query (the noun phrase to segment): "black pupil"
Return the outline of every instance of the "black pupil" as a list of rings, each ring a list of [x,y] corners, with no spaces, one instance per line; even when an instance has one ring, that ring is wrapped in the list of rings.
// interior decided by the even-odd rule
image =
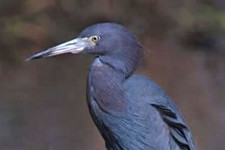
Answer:
[[[97,37],[93,37],[93,40],[96,41],[97,39]]]

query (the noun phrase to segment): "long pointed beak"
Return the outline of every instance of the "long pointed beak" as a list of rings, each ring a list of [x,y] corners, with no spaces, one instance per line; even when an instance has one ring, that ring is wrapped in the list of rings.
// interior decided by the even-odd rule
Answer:
[[[35,59],[49,57],[66,53],[71,53],[76,54],[81,52],[86,48],[90,48],[96,45],[93,42],[87,38],[76,38],[76,39],[66,42],[57,46],[53,47],[41,52],[35,54],[27,58],[26,61],[29,61]]]

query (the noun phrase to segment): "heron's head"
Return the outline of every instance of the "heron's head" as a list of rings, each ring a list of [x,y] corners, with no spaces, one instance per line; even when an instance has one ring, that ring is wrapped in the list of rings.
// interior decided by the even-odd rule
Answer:
[[[70,53],[74,54],[81,53],[93,54],[103,56],[106,58],[120,61],[121,62],[123,61],[124,63],[129,62],[138,63],[135,61],[138,61],[142,53],[142,48],[139,42],[124,26],[114,23],[100,23],[88,27],[83,30],[78,37],[74,39],[54,47],[50,48],[46,50],[35,54],[26,59],[28,60],[32,60],[34,59],[48,57],[66,53]],[[126,62],[124,61],[127,60]]]

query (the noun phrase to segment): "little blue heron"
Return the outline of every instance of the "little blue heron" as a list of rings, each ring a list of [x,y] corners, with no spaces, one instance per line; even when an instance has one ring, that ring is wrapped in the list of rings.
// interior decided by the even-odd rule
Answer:
[[[93,54],[96,56],[90,68],[87,84],[87,101],[92,118],[105,141],[105,145],[108,150],[197,150],[195,145],[189,128],[185,122],[182,115],[176,107],[171,99],[165,94],[161,88],[148,77],[141,75],[132,74],[138,65],[143,52],[143,48],[140,43],[124,26],[114,23],[100,23],[88,27],[82,31],[80,35],[75,39],[35,54],[26,60],[32,60],[38,58],[48,57],[66,53],[82,53]]]

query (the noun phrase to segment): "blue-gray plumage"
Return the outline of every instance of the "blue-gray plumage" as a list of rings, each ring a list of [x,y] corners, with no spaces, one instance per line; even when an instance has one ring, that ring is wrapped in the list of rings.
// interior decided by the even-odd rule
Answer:
[[[87,28],[82,32],[78,38],[36,54],[28,58],[28,60],[56,55],[64,53],[81,53],[95,54],[96,58],[90,68],[87,84],[87,101],[91,115],[105,142],[107,150],[197,150],[193,141],[191,133],[181,114],[175,106],[172,100],[164,93],[162,89],[149,78],[141,75],[134,75],[133,72],[136,68],[141,58],[143,49],[138,40],[123,26],[113,23],[100,23]]]

